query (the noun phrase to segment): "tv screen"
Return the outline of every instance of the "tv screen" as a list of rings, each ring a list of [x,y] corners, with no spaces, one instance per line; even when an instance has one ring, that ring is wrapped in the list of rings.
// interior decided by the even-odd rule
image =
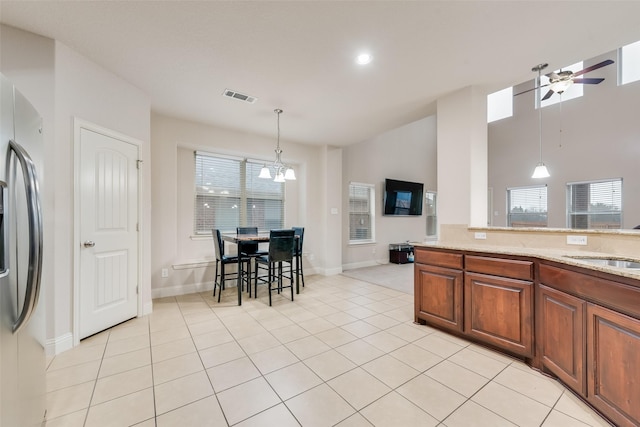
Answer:
[[[390,179],[386,179],[384,191],[384,215],[410,216],[415,215],[422,215],[423,197],[423,183],[417,183]]]

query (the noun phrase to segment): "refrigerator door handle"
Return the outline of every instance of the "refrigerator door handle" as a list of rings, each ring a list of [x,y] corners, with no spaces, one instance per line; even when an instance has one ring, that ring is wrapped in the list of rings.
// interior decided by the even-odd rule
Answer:
[[[9,256],[8,251],[7,239],[8,238],[4,237],[9,235],[5,232],[6,223],[5,208],[7,201],[7,186],[4,181],[0,181],[0,245],[2,245],[2,249],[0,263],[0,278],[8,275]]]
[[[40,203],[40,197],[35,165],[29,155],[23,147],[13,140],[10,140],[10,149],[15,155],[20,164],[24,175],[25,191],[27,200],[29,239],[29,257],[25,299],[21,313],[13,326],[13,333],[17,333],[28,321],[36,307],[39,298],[42,263],[43,244],[42,233],[42,215]],[[11,154],[7,160],[8,167],[11,163]],[[10,171],[9,166],[6,171]]]

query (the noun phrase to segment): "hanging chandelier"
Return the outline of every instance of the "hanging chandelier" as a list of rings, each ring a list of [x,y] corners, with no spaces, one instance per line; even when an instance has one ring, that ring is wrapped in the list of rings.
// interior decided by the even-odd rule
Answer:
[[[539,143],[539,162],[536,166],[532,175],[532,178],[536,179],[541,178],[546,178],[550,176],[550,175],[546,166],[542,160],[542,118],[541,114],[542,106],[540,101],[538,101]],[[544,64],[540,64],[532,68],[532,71],[538,71],[538,88],[540,88],[541,82],[541,71],[549,65],[545,63]]]
[[[282,150],[280,148],[280,115],[284,111],[280,109],[275,109],[274,111],[277,115],[277,145],[275,150],[276,158],[271,166],[274,170],[275,175],[274,182],[283,182],[286,180],[296,180],[295,173],[293,168],[283,163],[281,159]],[[262,168],[258,177],[260,178],[271,179],[270,168],[265,164]]]

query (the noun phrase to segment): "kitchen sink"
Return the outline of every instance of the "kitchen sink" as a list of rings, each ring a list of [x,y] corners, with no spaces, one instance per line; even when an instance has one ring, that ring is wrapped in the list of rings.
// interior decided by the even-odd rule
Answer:
[[[630,260],[626,260],[617,258],[602,258],[590,257],[592,258],[584,257],[575,257],[571,256],[570,258],[580,262],[584,262],[591,265],[604,266],[627,269],[640,269],[640,262]]]

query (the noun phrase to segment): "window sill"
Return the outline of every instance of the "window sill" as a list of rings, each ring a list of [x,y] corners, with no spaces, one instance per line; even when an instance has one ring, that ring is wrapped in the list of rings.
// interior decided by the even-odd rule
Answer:
[[[366,240],[361,241],[349,241],[348,245],[351,246],[352,246],[373,245],[377,243],[376,241],[372,240]]]

